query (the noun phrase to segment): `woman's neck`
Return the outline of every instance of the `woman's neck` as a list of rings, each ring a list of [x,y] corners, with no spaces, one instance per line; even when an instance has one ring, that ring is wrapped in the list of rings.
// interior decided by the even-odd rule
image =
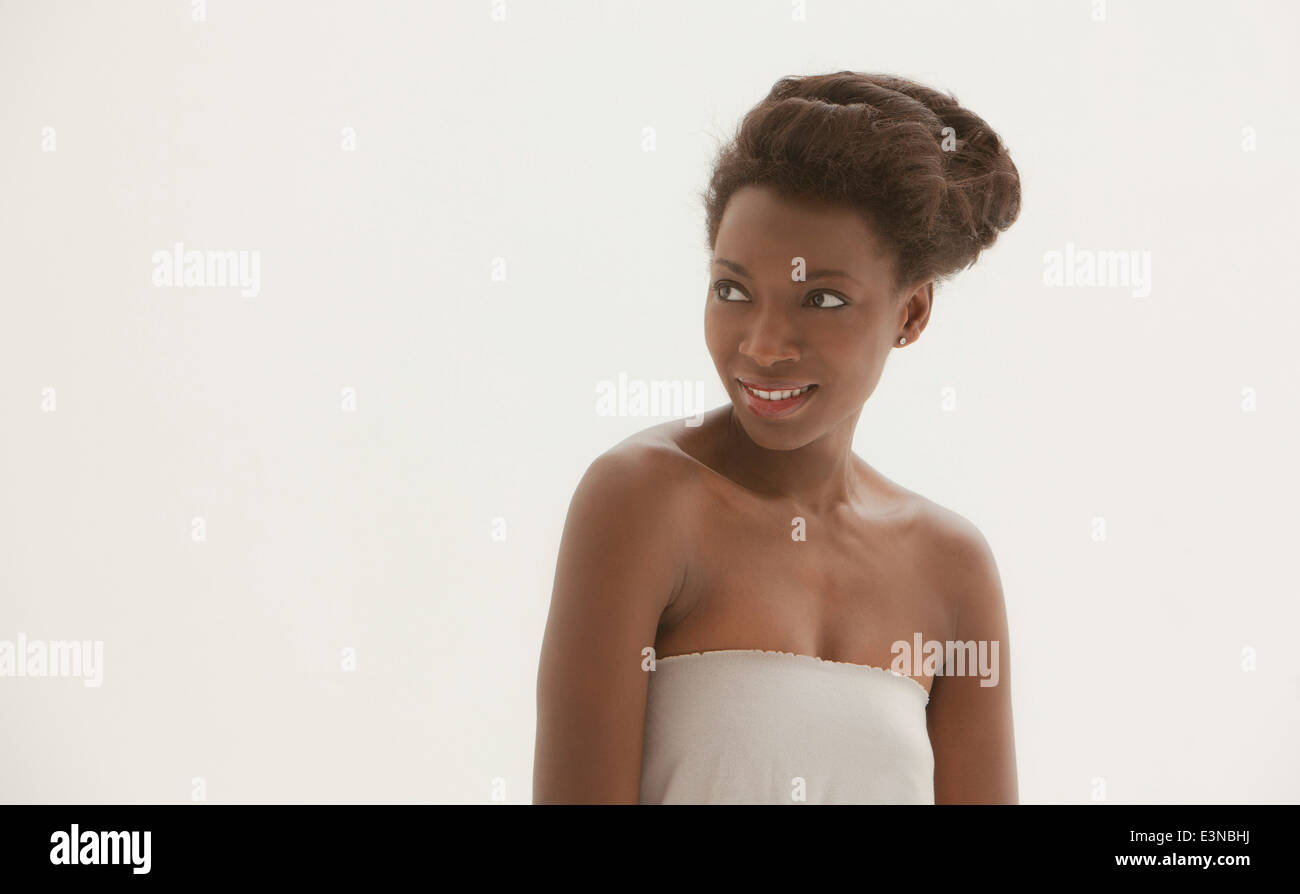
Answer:
[[[720,427],[717,460],[726,475],[749,489],[766,496],[786,500],[812,514],[822,514],[853,502],[861,491],[852,446],[853,435],[861,410],[808,444],[793,450],[772,450],[756,444],[737,420],[734,408],[729,407]]]

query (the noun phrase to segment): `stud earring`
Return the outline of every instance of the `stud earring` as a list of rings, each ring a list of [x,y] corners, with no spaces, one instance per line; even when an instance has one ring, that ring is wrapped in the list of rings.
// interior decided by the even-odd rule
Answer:
[[[905,344],[907,340],[905,336],[899,338],[899,342],[898,343],[899,345],[903,345]]]

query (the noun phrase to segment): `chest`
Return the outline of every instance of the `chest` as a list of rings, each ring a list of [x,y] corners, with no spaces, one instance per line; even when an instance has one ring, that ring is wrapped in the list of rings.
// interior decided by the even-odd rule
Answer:
[[[688,568],[681,592],[662,618],[655,644],[659,655],[727,649],[754,649],[789,652],[887,668],[893,660],[895,643],[948,638],[951,628],[950,601],[930,585],[922,533],[913,515],[903,510],[869,518],[846,510],[824,517],[807,517],[777,503],[717,496],[698,505],[686,540],[690,544]]]

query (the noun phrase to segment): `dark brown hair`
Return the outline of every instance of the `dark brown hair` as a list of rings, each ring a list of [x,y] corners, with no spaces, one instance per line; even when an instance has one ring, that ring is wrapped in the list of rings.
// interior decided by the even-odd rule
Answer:
[[[1000,138],[981,117],[960,106],[954,97],[899,77],[843,71],[836,73],[779,79],[764,100],[747,113],[732,139],[719,150],[709,185],[702,195],[706,209],[709,250],[713,249],[725,206],[735,190],[747,185],[767,185],[793,196],[812,196],[853,207],[897,255],[896,284],[897,288],[933,278],[939,280],[968,267],[1017,218],[1020,207],[1019,174]]]

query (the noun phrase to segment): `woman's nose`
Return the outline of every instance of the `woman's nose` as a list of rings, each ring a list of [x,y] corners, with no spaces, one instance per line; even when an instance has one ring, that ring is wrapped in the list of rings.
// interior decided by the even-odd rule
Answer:
[[[742,337],[738,351],[761,366],[770,366],[782,360],[797,360],[799,356],[797,333],[780,309],[767,308],[754,316],[752,324]]]

